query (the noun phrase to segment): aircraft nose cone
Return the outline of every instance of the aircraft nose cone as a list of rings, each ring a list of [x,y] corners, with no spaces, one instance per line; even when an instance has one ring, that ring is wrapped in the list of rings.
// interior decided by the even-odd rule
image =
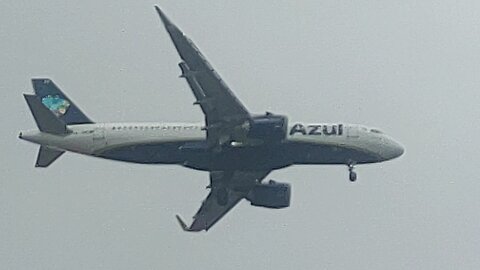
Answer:
[[[389,150],[386,156],[386,159],[393,159],[399,157],[404,154],[405,150],[403,146],[399,143],[393,140],[391,140],[389,144]]]
[[[396,142],[395,143],[394,149],[393,151],[395,155],[395,157],[399,157],[404,154],[405,150],[403,146],[400,144]]]

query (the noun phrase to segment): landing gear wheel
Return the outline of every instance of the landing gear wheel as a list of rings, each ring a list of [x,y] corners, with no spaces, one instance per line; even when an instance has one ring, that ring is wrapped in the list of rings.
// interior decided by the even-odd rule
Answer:
[[[228,202],[228,193],[226,189],[227,188],[219,188],[217,192],[216,193],[217,199],[217,203],[221,206],[225,206]]]
[[[354,170],[354,164],[348,164],[349,175],[349,179],[352,183],[353,182],[357,180],[357,175],[355,171]]]
[[[351,182],[355,182],[357,180],[357,176],[356,172],[352,171],[350,171],[349,175],[349,179]]]

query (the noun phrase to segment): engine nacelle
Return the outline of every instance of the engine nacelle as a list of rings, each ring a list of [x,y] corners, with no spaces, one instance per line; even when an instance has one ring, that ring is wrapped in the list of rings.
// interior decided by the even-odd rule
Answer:
[[[286,138],[288,130],[288,118],[284,116],[280,115],[276,115],[269,113],[259,116],[255,116],[251,119],[248,134],[248,138],[256,139],[260,139],[266,142],[277,142],[281,141]]]
[[[276,209],[288,207],[290,204],[291,190],[291,186],[286,183],[278,183],[272,180],[270,180],[268,184],[258,184],[252,189],[247,198],[253,206],[257,206]]]

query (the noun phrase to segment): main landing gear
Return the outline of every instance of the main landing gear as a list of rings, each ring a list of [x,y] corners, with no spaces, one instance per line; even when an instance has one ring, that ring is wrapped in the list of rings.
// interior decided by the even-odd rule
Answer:
[[[357,180],[357,175],[355,171],[354,170],[354,164],[348,164],[349,175],[349,179],[352,183],[353,182]]]

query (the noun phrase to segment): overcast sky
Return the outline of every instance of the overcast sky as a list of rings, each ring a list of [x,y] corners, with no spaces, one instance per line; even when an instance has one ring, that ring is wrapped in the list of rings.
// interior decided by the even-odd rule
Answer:
[[[0,5],[0,100],[2,117],[0,133],[0,262],[2,269],[434,269],[480,269],[480,179],[478,171],[480,96],[480,3],[476,1],[204,1],[25,1],[3,0]],[[296,166],[272,173],[269,178],[291,183],[293,191],[291,208],[281,210],[256,208],[243,201],[207,233],[183,233],[173,216],[179,212],[189,222],[207,193],[208,173],[175,166],[137,165],[104,160],[68,153],[46,169],[34,169],[38,146],[16,139],[20,130],[36,127],[22,96],[23,92],[32,92],[30,77],[47,77],[53,79],[94,121],[203,121],[202,111],[192,105],[194,98],[186,82],[179,78],[178,56],[154,9],[153,4],[159,4],[170,18],[191,37],[236,94],[252,112],[270,111],[289,115],[291,121],[360,123],[380,128],[406,146],[406,154],[399,159],[381,164],[358,166],[359,181],[350,184],[346,166]]]

